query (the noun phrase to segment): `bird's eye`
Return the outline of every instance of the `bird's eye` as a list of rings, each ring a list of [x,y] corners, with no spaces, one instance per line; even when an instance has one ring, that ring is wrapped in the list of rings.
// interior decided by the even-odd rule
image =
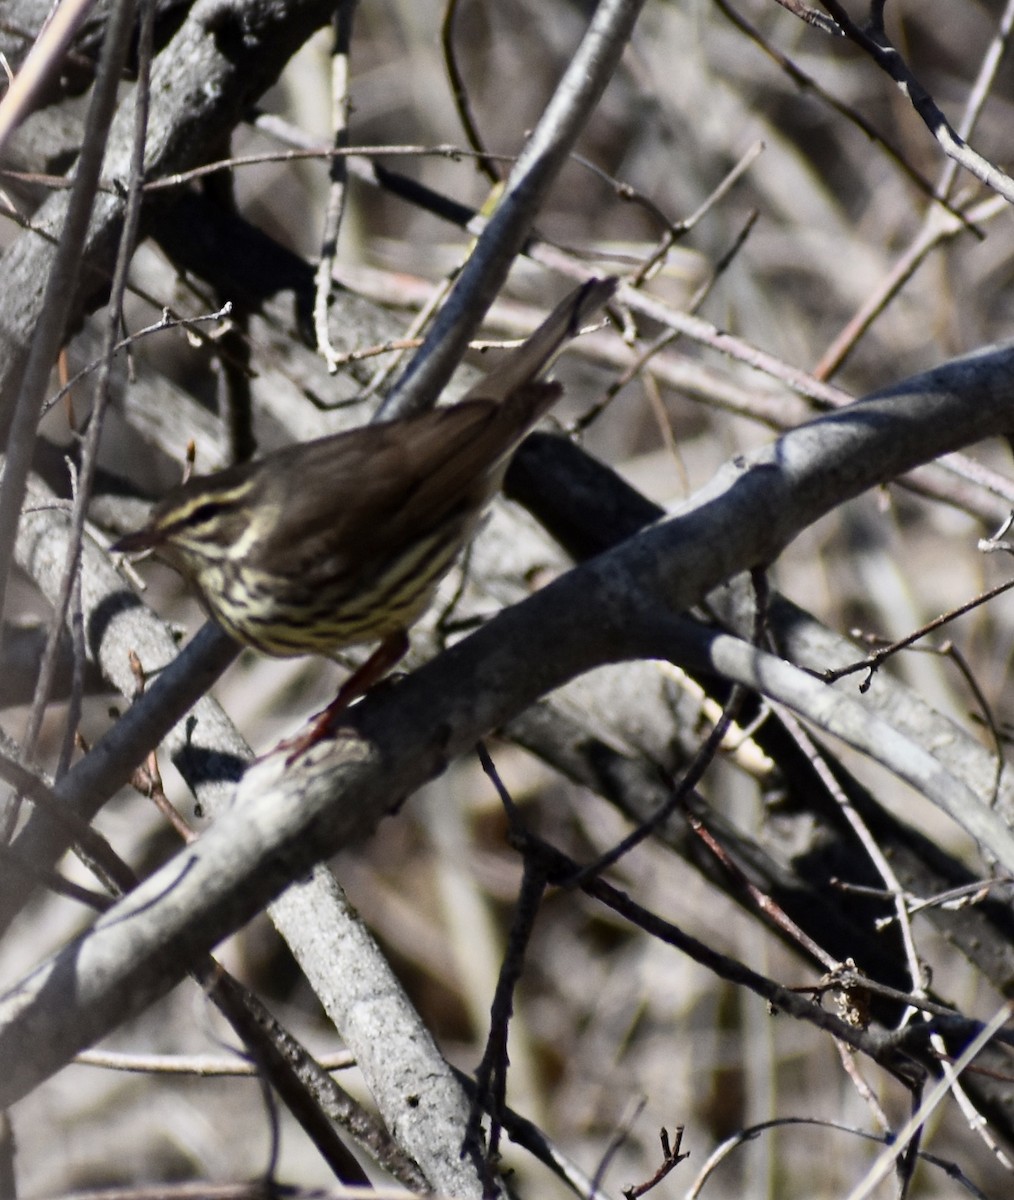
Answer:
[[[226,505],[216,501],[208,501],[197,506],[189,515],[186,520],[188,525],[202,525],[213,521],[226,510]]]

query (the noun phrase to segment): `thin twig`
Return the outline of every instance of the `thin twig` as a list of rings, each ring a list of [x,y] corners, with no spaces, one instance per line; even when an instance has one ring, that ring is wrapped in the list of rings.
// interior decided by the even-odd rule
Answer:
[[[498,168],[497,160],[489,155],[480,135],[471,107],[466,86],[457,59],[454,43],[454,27],[459,7],[458,0],[447,0],[441,22],[441,46],[445,68],[451,88],[451,95],[468,143],[478,156],[476,165],[487,177],[493,187],[502,182],[502,175]]]
[[[109,398],[109,383],[118,331],[122,324],[124,299],[130,262],[133,254],[140,221],[155,10],[154,0],[141,0],[141,18],[138,79],[135,91],[135,113],[134,136],[123,224],[114,272],[101,362],[95,386],[72,513],[64,570],[38,677],[30,715],[23,741],[26,762],[32,760],[54,679],[60,642],[78,575],[87,509],[91,496],[104,417]],[[19,807],[16,801],[7,808],[3,837],[9,841]]]
[[[0,490],[0,612],[4,611],[16,532],[36,439],[36,426],[51,368],[63,339],[73,297],[81,250],[84,243],[104,153],[107,134],[115,108],[121,74],[133,28],[133,0],[120,0],[112,6],[88,113],[64,223],[50,269],[45,296],[22,378],[7,440],[5,465]],[[9,808],[0,818],[0,837],[8,841],[14,823]]]
[[[326,362],[329,373],[334,374],[338,368],[338,357],[330,339],[328,316],[334,264],[347,193],[347,171],[345,158],[337,153],[330,160],[330,184],[322,233],[320,258],[315,275],[315,291],[313,313],[317,347]],[[339,0],[333,17],[334,45],[331,61],[331,117],[334,148],[341,149],[347,146],[349,135],[350,98],[349,93],[350,57],[352,28],[357,0]]]
[[[880,648],[864,658],[839,668],[828,669],[822,672],[812,672],[828,683],[833,683],[849,675],[862,671],[868,671],[867,676],[860,685],[860,691],[865,693],[872,684],[873,677],[884,661],[959,617],[979,607],[1014,587],[1014,578],[990,589],[971,600],[935,618],[904,637]]]
[[[848,37],[869,55],[880,68],[891,77],[909,101],[945,154],[963,167],[988,187],[1002,195],[1009,203],[1014,203],[1014,179],[971,148],[950,124],[929,93],[918,80],[895,47],[890,42],[881,22],[877,21],[868,28],[862,28],[855,24],[839,0],[820,0],[823,5]]]
[[[0,104],[0,154],[14,131],[30,110],[37,95],[54,73],[58,71],[61,62],[76,32],[97,0],[62,0],[50,17],[32,46],[21,67]]]

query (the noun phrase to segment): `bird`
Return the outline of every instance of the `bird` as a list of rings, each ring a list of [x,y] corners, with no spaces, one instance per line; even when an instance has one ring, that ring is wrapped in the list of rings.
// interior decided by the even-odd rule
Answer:
[[[270,656],[332,655],[352,645],[378,642],[376,649],[342,686],[333,702],[315,718],[309,734],[290,744],[290,759],[333,729],[340,714],[393,667],[408,649],[408,631],[431,604],[436,588],[473,535],[485,509],[499,489],[515,447],[561,395],[561,385],[537,379],[559,350],[613,294],[617,280],[592,278],[565,297],[530,337],[509,353],[458,402],[278,449],[256,460],[186,480],[154,505],[144,526],[120,538],[111,549],[128,555],[151,550],[191,582],[208,614],[237,641]]]

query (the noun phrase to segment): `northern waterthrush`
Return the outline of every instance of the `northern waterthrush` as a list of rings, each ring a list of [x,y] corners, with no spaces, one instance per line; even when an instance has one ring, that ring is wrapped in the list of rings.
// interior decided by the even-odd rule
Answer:
[[[258,460],[184,482],[156,504],[145,527],[122,538],[112,549],[126,553],[151,549],[193,582],[211,616],[237,640],[272,656],[329,655],[346,646],[379,640],[380,646],[346,683],[299,748],[317,739],[338,713],[396,663],[407,647],[407,629],[427,610],[437,586],[473,533],[485,506],[499,488],[514,448],[562,393],[558,384],[535,380],[562,345],[613,293],[614,280],[591,280],[563,300],[535,332],[456,404],[287,447]]]

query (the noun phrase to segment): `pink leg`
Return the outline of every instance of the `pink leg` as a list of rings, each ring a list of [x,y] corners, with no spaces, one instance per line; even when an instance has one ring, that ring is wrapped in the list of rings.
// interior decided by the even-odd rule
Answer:
[[[312,719],[307,731],[281,742],[275,750],[287,752],[286,765],[290,765],[302,753],[335,731],[339,717],[354,701],[367,693],[392,668],[400,661],[409,648],[409,638],[404,630],[386,637],[376,649],[349,677],[342,685],[333,701]]]

